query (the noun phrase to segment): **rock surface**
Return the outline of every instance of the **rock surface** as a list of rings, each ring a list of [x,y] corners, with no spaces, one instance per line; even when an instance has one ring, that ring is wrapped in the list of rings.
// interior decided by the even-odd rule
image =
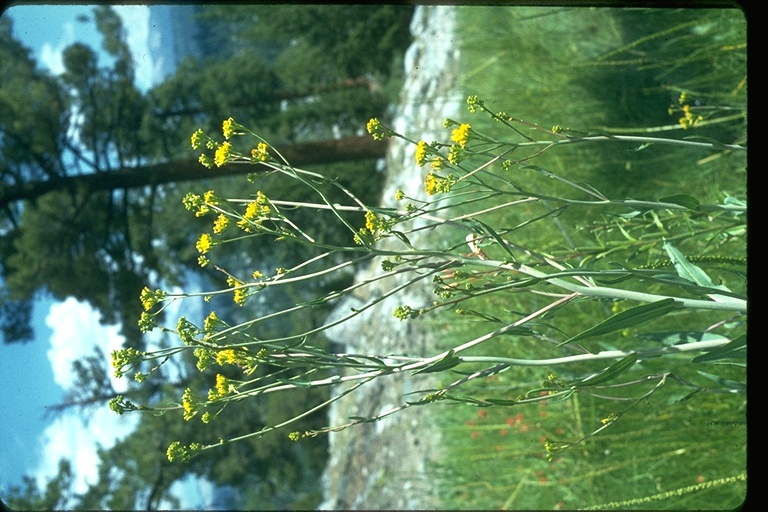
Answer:
[[[441,504],[428,464],[440,459],[439,438],[426,407],[413,407],[374,423],[362,424],[330,435],[330,458],[323,476],[324,499],[320,509],[412,509],[439,508]],[[447,134],[441,123],[445,117],[456,118],[464,100],[457,89],[458,51],[455,39],[455,8],[447,6],[418,6],[411,24],[414,41],[405,56],[406,79],[392,128],[414,140],[443,140]],[[401,321],[393,317],[395,306],[406,304],[416,308],[429,305],[434,299],[431,280],[427,279],[326,332],[328,336],[352,353],[434,355],[434,335],[422,320]],[[370,382],[334,404],[329,412],[331,425],[343,424],[351,416],[374,416],[403,404],[408,392],[432,388],[429,376],[391,375]],[[394,193],[399,189],[410,197],[426,199],[423,187],[424,171],[415,165],[415,146],[396,138],[391,143],[387,160],[387,178],[382,200],[383,206],[395,206]],[[413,275],[378,282],[365,288],[367,295],[347,298],[339,304],[329,321],[349,313],[351,307],[359,307],[370,298],[380,296]],[[381,271],[377,262],[356,278],[363,280]],[[420,232],[409,236],[415,245]]]

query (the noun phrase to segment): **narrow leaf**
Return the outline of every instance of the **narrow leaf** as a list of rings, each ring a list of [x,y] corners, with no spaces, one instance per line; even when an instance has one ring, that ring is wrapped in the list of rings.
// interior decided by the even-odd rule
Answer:
[[[567,340],[559,345],[561,346],[579,340],[586,338],[605,334],[630,327],[664,315],[668,313],[676,308],[676,303],[674,299],[668,298],[651,303],[637,306],[625,311],[619,313]]]
[[[664,240],[664,247],[668,254],[679,276],[700,286],[730,292],[730,290],[722,285],[715,285],[704,271],[699,267],[689,262],[681,252],[673,246],[668,241]],[[716,301],[720,301],[726,297],[715,294],[709,294],[709,297]]]
[[[443,358],[421,369],[414,372],[414,375],[422,373],[431,373],[443,371],[454,367],[460,364],[461,360],[459,357],[454,355],[454,351],[450,350]]]
[[[649,147],[654,143],[650,142],[646,142],[631,150],[630,151],[638,152],[645,149]]]
[[[403,242],[409,249],[415,250],[414,246],[412,245],[410,241],[405,234],[399,231],[393,230],[389,231]]]
[[[505,406],[512,406],[518,404],[519,402],[515,400],[507,399],[502,399],[486,398],[485,401],[494,405]]]
[[[630,368],[636,363],[638,356],[636,353],[632,353],[596,374],[590,376],[575,384],[578,386],[583,386],[587,385],[591,386],[604,383],[613,379]]]
[[[746,359],[746,335],[742,335],[731,341],[725,345],[716,348],[691,360],[695,363],[710,362],[726,359]]]
[[[515,255],[511,250],[509,246],[493,228],[487,224],[476,219],[475,220],[482,228],[482,232],[491,235],[498,244],[514,259]]]
[[[700,375],[713,381],[730,390],[737,392],[746,392],[746,385],[743,383],[724,378],[716,375],[701,371],[697,371]]]
[[[637,334],[637,338],[645,339],[663,344],[669,346],[702,341],[726,340],[727,338],[721,335],[712,333],[692,331],[668,331],[664,332],[643,333]]]
[[[674,395],[667,400],[667,403],[670,405],[683,402],[688,400],[692,398],[697,394],[703,390],[701,389],[696,389],[692,391],[685,394]]]
[[[700,202],[695,198],[689,195],[685,194],[675,194],[673,195],[664,197],[658,199],[659,202],[676,204],[682,206],[691,210],[696,210],[700,207]]]

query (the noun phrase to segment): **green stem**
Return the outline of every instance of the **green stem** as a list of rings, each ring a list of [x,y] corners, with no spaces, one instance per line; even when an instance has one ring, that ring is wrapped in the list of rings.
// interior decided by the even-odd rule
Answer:
[[[544,366],[568,364],[576,362],[609,359],[617,359],[626,357],[632,354],[636,354],[642,358],[649,358],[678,353],[694,352],[710,350],[725,345],[731,341],[727,339],[716,339],[658,348],[629,351],[614,350],[608,351],[602,351],[595,354],[581,354],[557,358],[532,360],[489,356],[459,356],[460,361],[468,363],[481,363],[504,364],[512,366]]]

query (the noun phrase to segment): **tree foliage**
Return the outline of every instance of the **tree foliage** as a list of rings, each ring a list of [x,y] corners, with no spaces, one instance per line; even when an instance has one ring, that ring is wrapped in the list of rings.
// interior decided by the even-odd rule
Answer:
[[[99,309],[103,323],[121,323],[127,346],[142,347],[146,342],[135,323],[142,308],[138,298],[143,286],[180,283],[189,278],[220,282],[225,276],[211,268],[199,269],[193,239],[204,221],[162,214],[177,208],[188,189],[175,182],[194,179],[203,188],[242,193],[240,184],[200,165],[189,150],[189,134],[196,128],[219,131],[222,119],[231,115],[265,128],[282,152],[310,156],[305,163],[371,201],[378,199],[381,174],[375,171],[375,159],[383,156],[386,145],[360,136],[358,128],[372,115],[384,115],[389,99],[380,85],[399,78],[393,66],[407,45],[410,8],[353,6],[342,27],[326,24],[325,34],[341,30],[346,35],[312,56],[317,67],[304,67],[306,54],[292,50],[294,39],[315,46],[322,38],[320,29],[304,30],[311,19],[302,14],[305,6],[280,6],[274,10],[287,25],[285,32],[257,32],[230,13],[211,23],[215,30],[199,31],[204,55],[183,61],[172,76],[145,92],[136,87],[134,64],[119,17],[109,6],[98,6],[90,19],[101,34],[104,55],[81,43],[71,44],[63,53],[65,72],[58,77],[40,69],[28,50],[14,38],[10,19],[0,18],[0,163],[0,268],[4,285],[0,303],[0,327],[5,342],[32,340],[31,305],[41,291],[59,299],[72,296]],[[302,447],[279,439],[237,443],[188,467],[169,467],[164,451],[170,439],[193,440],[200,427],[192,422],[180,425],[163,416],[144,418],[135,432],[110,448],[100,448],[98,477],[83,494],[73,492],[72,466],[63,460],[56,477],[40,492],[31,478],[10,494],[12,506],[20,508],[155,508],[169,504],[171,485],[189,473],[204,477],[221,486],[247,487],[249,502],[280,509],[301,500],[313,507],[318,500],[318,477],[325,458],[325,442]],[[75,408],[85,412],[115,395],[102,356],[94,353],[73,365],[78,388],[71,391],[54,412]],[[205,394],[205,383],[189,360],[138,390],[131,386],[124,396],[138,402],[165,403],[186,386]],[[273,400],[267,406],[247,412],[223,411],[216,435],[227,438],[279,415],[295,415],[302,405]],[[232,254],[233,263],[258,258],[263,262],[292,261],[303,256],[252,243],[243,254]],[[385,41],[374,31],[375,44],[359,55],[339,52],[348,36],[368,32],[372,27],[390,34]],[[266,177],[259,181],[264,190],[301,199],[284,184]],[[306,290],[297,289],[270,298],[273,306],[301,299]],[[308,328],[316,328],[327,310],[319,308],[302,320]],[[265,6],[228,6],[239,14],[273,11]],[[238,44],[222,45],[205,44],[214,38],[236,38]],[[318,417],[309,417],[304,425],[309,429],[321,426]],[[230,304],[234,316],[250,314]],[[281,327],[276,323],[267,327],[276,333]]]
[[[177,223],[164,223],[157,214],[184,196],[169,180],[193,179],[207,181],[216,175],[191,160],[187,137],[195,128],[216,129],[229,114],[261,126],[279,143],[318,143],[317,149],[297,148],[298,153],[315,156],[315,163],[352,159],[360,160],[357,164],[325,169],[335,178],[365,186],[357,193],[378,193],[370,180],[358,178],[373,173],[373,158],[382,156],[384,146],[371,152],[368,139],[362,146],[352,137],[347,145],[330,140],[357,135],[353,129],[371,116],[384,114],[388,98],[359,77],[364,74],[387,81],[392,63],[408,42],[408,37],[380,39],[375,57],[362,57],[341,52],[344,38],[324,41],[326,51],[315,60],[316,68],[293,64],[305,54],[289,52],[294,40],[316,45],[322,38],[317,27],[311,30],[302,6],[235,6],[199,8],[199,12],[217,15],[216,33],[236,36],[238,42],[213,51],[208,47],[202,60],[192,57],[181,63],[174,75],[145,93],[136,87],[134,65],[119,16],[108,5],[95,8],[92,14],[109,62],[103,65],[94,49],[76,42],[63,51],[64,73],[58,78],[38,69],[28,50],[14,39],[10,19],[3,18],[0,36],[1,69],[5,77],[0,94],[0,184],[2,277],[8,290],[0,298],[0,325],[5,342],[32,340],[31,305],[37,293],[43,290],[59,300],[72,295],[98,308],[104,322],[120,322],[129,343],[138,347],[142,342],[135,325],[137,291],[154,279],[177,279],[196,266],[195,256],[185,252],[187,236]],[[354,35],[382,25],[388,33],[406,35],[410,9],[355,6],[340,26],[326,27],[326,32]],[[269,16],[286,25],[286,31],[255,32],[241,21],[258,12],[261,27]],[[322,15],[329,19],[338,14],[335,7]],[[320,68],[325,78],[316,80]],[[356,62],[341,65],[348,57]],[[374,30],[369,37],[383,36]]]

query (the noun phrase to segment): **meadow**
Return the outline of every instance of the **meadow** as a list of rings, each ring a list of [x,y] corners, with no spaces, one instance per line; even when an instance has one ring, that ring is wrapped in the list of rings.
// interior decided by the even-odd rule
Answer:
[[[316,293],[264,315],[229,323],[212,311],[200,326],[182,317],[174,331],[182,343],[148,353],[127,349],[112,354],[117,375],[134,372],[139,383],[173,356],[195,356],[208,393],[185,389],[180,402],[161,407],[138,405],[119,395],[109,406],[119,414],[136,409],[213,423],[228,405],[271,398],[277,409],[249,432],[168,445],[167,459],[184,461],[236,441],[255,442],[280,429],[292,442],[376,422],[406,409],[423,406],[444,454],[430,471],[446,509],[625,509],[734,508],[744,501],[746,490],[746,184],[746,25],[737,10],[475,7],[458,8],[461,89],[467,98],[467,113],[445,121],[443,141],[410,140],[375,117],[365,126],[374,139],[399,138],[414,146],[415,165],[424,172],[417,198],[397,190],[397,207],[374,206],[361,200],[338,179],[291,165],[268,141],[230,117],[222,122],[222,135],[196,130],[190,142],[207,166],[252,165],[261,169],[247,178],[258,184],[271,174],[308,193],[300,200],[273,196],[266,188],[246,197],[222,199],[212,191],[184,196],[184,206],[198,217],[216,216],[211,229],[197,239],[198,263],[225,273],[227,287],[210,293],[172,293],[144,288],[140,329],[153,330],[160,312],[175,300],[224,294],[241,307],[264,290],[297,286]],[[377,304],[387,311],[379,326],[415,336],[437,335],[439,346],[429,354],[364,353],[327,348],[323,331],[371,312]],[[407,394],[401,405],[334,420],[342,423],[321,427],[319,411],[375,379],[433,373],[438,387]],[[221,245],[250,240],[305,248],[302,261],[272,270],[266,263],[238,277],[213,263]],[[330,322],[307,325],[308,313],[357,294],[357,299]],[[432,281],[435,303],[421,306],[409,291]],[[336,277],[364,267],[378,270],[349,282]],[[284,408],[283,394],[303,392],[304,399],[290,401],[298,410]],[[229,140],[243,136],[251,151],[241,151]],[[270,332],[269,321],[292,327],[290,332]]]
[[[670,378],[659,391],[641,399],[649,384],[573,395],[567,400],[489,407],[466,404],[441,404],[433,408],[448,455],[438,471],[446,507],[458,509],[711,509],[736,508],[746,497],[746,394],[740,391],[688,393],[691,389]],[[746,21],[738,10],[519,8],[459,8],[459,33],[464,93],[485,99],[488,109],[549,128],[555,125],[587,133],[651,135],[679,138],[697,135],[725,142],[746,142]],[[654,199],[684,192],[705,202],[722,202],[726,196],[746,198],[746,166],[744,158],[721,152],[713,154],[659,146],[638,149],[638,145],[592,144],[539,154],[532,162],[576,182],[587,183],[610,198]],[[526,220],[543,214],[538,203],[528,208],[506,208],[483,215],[482,220],[497,229],[508,228],[516,244],[553,254],[579,255],[569,262],[576,267],[588,259],[610,265],[652,265],[662,260],[649,239],[659,237],[638,224],[636,231],[603,213],[573,207],[550,219],[524,226]],[[447,349],[495,328],[490,318],[512,319],[531,308],[532,295],[501,293],[475,297],[462,308],[483,314],[442,313],[436,324]],[[675,238],[686,254],[717,255],[743,259],[741,264],[709,263],[705,271],[731,283],[746,279],[746,233],[719,244],[706,236],[690,236],[686,226],[668,224],[657,228],[667,238]],[[552,382],[552,370],[545,367],[516,367],[466,384],[463,395],[512,399],[529,389]],[[629,381],[669,372],[683,380],[709,388],[700,370],[743,383],[746,374],[741,366],[715,365],[705,368],[680,360],[644,360],[624,376]],[[549,350],[541,342],[513,336],[495,338],[492,353],[533,360]],[[677,330],[686,319],[664,319],[635,331],[627,330],[602,338],[603,348],[642,346],[642,331]],[[600,311],[578,304],[547,319],[567,334],[581,332]],[[499,140],[512,136],[508,127],[486,115],[468,113],[459,122],[471,124],[472,129]],[[615,424],[593,436],[604,418],[632,403]],[[685,126],[686,103],[703,115],[694,126]],[[548,454],[544,443],[578,441],[561,451]],[[537,180],[546,191],[553,187],[533,173],[515,175],[517,180]],[[570,367],[555,377],[568,379]],[[445,376],[446,385],[461,375]],[[602,313],[608,313],[612,304],[604,303]],[[724,319],[713,313],[712,324]]]

